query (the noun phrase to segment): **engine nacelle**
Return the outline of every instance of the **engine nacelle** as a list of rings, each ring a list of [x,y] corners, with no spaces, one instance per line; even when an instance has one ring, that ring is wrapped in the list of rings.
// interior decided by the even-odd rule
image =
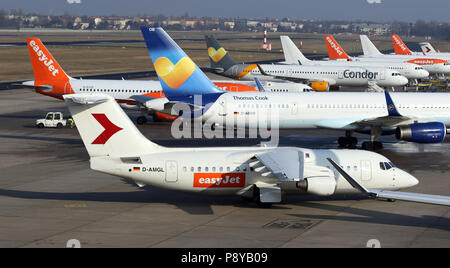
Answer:
[[[316,82],[311,82],[311,89],[312,87],[315,91],[322,92],[328,92],[330,87],[328,82],[324,81],[318,81]]]
[[[420,143],[438,143],[443,142],[446,136],[447,132],[446,126],[440,122],[432,122],[428,123],[416,123],[404,126],[397,127],[396,132],[396,139]]]
[[[121,103],[119,104],[122,109],[127,110],[140,111],[141,109],[141,107],[137,105],[124,103]]]
[[[306,193],[311,194],[322,196],[329,196],[334,194],[335,193],[336,185],[336,181],[334,177],[311,177],[313,178],[308,178],[297,182],[297,188],[299,188],[305,191]]]
[[[163,111],[165,107],[165,104],[169,102],[167,98],[157,98],[148,101],[144,103],[145,107],[148,109],[156,111]]]

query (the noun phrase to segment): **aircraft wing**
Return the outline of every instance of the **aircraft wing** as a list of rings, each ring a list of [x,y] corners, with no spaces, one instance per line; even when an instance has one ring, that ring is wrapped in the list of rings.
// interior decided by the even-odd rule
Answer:
[[[403,192],[399,192],[379,190],[373,190],[369,189],[368,191],[377,198],[386,199],[390,199],[407,201],[414,202],[430,204],[450,206],[450,197],[437,195],[422,194],[416,193]]]
[[[134,95],[130,97],[132,99],[138,102],[139,103],[143,104],[148,101],[155,99],[157,98],[155,98],[143,95]]]
[[[344,178],[356,189],[363,194],[371,198],[378,199],[389,199],[406,201],[430,204],[450,206],[450,197],[437,195],[432,195],[416,193],[401,192],[387,191],[383,190],[367,189],[343,170],[342,168],[331,159],[327,157],[327,159]]]
[[[259,153],[254,156],[254,160],[257,160],[251,163],[251,168],[256,172],[258,172],[265,176],[272,174],[276,177],[282,181],[298,181],[303,179],[304,157],[303,152],[301,151],[288,148],[278,148],[269,152]]]
[[[352,123],[353,125],[364,126],[383,126],[392,127],[402,123],[405,122],[412,120],[413,118],[401,116],[396,117],[392,116],[382,116],[384,117],[379,117],[375,118],[367,119],[356,121]]]

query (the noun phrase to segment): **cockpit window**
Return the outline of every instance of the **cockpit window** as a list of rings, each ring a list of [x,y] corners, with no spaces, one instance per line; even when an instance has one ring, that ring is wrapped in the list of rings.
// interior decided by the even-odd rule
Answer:
[[[385,166],[383,162],[380,162],[380,169],[382,170],[386,170]]]

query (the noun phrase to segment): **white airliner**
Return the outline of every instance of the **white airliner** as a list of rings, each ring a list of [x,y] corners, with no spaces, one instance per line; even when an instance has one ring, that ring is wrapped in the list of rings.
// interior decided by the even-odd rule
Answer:
[[[420,79],[427,78],[429,75],[428,71],[424,70],[421,66],[415,64],[402,62],[371,62],[349,61],[326,61],[316,60],[312,61],[306,58],[300,50],[288,36],[280,36],[281,41],[284,55],[285,57],[285,63],[290,64],[295,64],[313,66],[331,66],[354,67],[369,68],[373,67],[384,68],[398,71],[402,75],[409,79]]]
[[[437,58],[448,61],[450,60],[450,53],[444,53],[438,52],[432,47],[430,43],[426,42],[420,43],[421,48],[423,52],[415,52],[411,51],[408,47],[397,34],[392,34],[392,40],[394,48],[394,51],[396,55],[408,55],[421,56],[425,55],[429,57]]]
[[[376,61],[383,60],[392,61],[392,60],[404,62],[408,62],[420,65],[431,74],[450,74],[450,64],[447,60],[430,56],[424,55],[420,56],[416,55],[404,55],[386,54],[382,54],[375,46],[366,35],[361,35],[360,37],[364,55],[358,56],[358,59],[362,61]]]
[[[205,75],[161,28],[149,28],[143,27],[142,31],[162,86],[166,95],[165,99],[158,100],[159,109],[169,112],[175,104],[181,102],[190,104],[193,109],[201,109],[203,121],[214,126],[218,125],[222,126],[239,121],[244,122],[246,127],[261,125],[277,126],[281,128],[320,128],[342,130],[346,130],[346,137],[339,138],[339,144],[344,147],[355,147],[358,139],[351,137],[352,132],[370,133],[371,141],[362,143],[364,149],[374,149],[381,148],[382,144],[376,140],[382,135],[391,135],[395,134],[398,139],[421,143],[440,143],[445,139],[450,121],[450,94],[442,93],[404,93],[332,92],[323,92],[297,93],[245,92],[233,93],[224,91],[215,87]],[[165,69],[163,63],[169,61],[179,64],[177,79]],[[276,124],[268,120],[268,114],[277,115]],[[195,95],[202,95],[202,103],[195,103]],[[246,120],[253,115],[252,120]]]
[[[221,195],[238,195],[255,200],[261,207],[281,202],[283,194],[309,194],[323,196],[339,194],[361,193],[372,198],[395,199],[444,205],[450,205],[449,197],[397,192],[393,191],[414,186],[419,181],[406,172],[398,168],[384,156],[371,152],[356,150],[314,150],[290,147],[282,148],[242,147],[224,148],[166,148],[153,143],[141,134],[112,97],[102,94],[75,94],[63,96],[89,155],[91,169],[134,181],[139,186],[148,185],[167,189],[200,194]]]
[[[81,93],[97,93],[99,92],[113,96],[120,104],[125,109],[130,110],[139,111],[140,115],[137,119],[137,124],[144,124],[147,120],[146,115],[153,116],[153,120],[174,120],[176,117],[156,112],[147,104],[147,101],[165,97],[159,81],[143,80],[110,80],[88,79],[75,79],[67,75],[39,38],[27,38],[27,43],[29,51],[35,79],[34,81],[27,81],[22,84],[25,86],[34,88],[38,93],[60,99],[66,94]],[[313,90],[310,86],[288,82],[277,83],[271,82],[264,85],[267,90],[273,92],[305,92]],[[234,92],[241,91],[256,91],[254,82],[245,81],[241,82],[229,81],[214,81],[215,85],[225,90]]]
[[[445,58],[446,60],[450,60],[450,53],[448,52],[442,52],[438,51],[428,42],[422,42],[420,44],[423,54],[428,55],[426,56]]]
[[[407,78],[403,77],[398,71],[377,67],[364,68],[356,66],[326,66],[298,65],[297,61],[295,65],[289,64],[238,64],[233,61],[227,51],[212,37],[206,37],[206,41],[212,69],[218,74],[238,80],[253,80],[257,78],[261,80],[287,80],[296,82],[309,84],[315,91],[328,91],[331,86],[350,86],[367,87],[369,84],[373,83],[383,87],[404,86],[408,83]]]

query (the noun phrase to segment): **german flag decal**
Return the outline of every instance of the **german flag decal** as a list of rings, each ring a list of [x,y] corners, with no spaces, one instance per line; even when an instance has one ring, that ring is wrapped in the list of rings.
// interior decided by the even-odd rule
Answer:
[[[133,171],[136,172],[137,172],[141,171],[140,167],[133,167]]]

